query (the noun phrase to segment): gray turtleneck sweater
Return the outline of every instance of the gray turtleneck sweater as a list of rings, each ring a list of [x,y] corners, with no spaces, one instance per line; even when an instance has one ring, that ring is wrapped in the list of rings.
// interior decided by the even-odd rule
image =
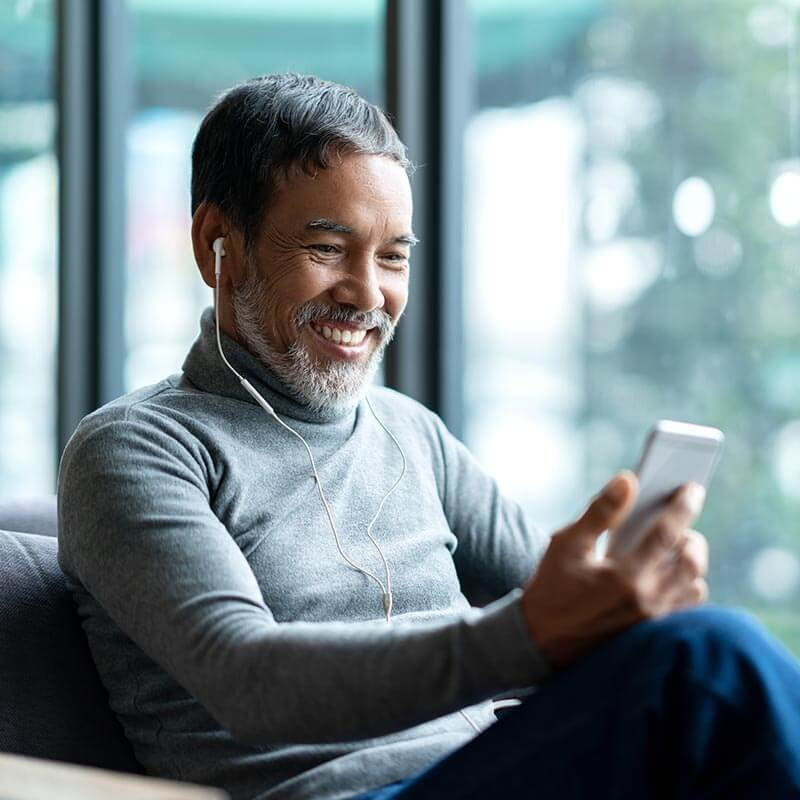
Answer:
[[[221,786],[236,800],[329,800],[347,798],[416,773],[476,735],[458,708],[482,728],[492,723],[490,697],[540,681],[550,670],[527,632],[520,606],[520,587],[532,574],[546,542],[432,412],[394,391],[373,387],[369,396],[378,415],[397,438],[407,456],[408,473],[387,502],[372,531],[390,565],[394,599],[394,619],[385,623],[380,589],[341,559],[316,489],[305,448],[252,400],[222,363],[216,350],[212,309],[204,312],[200,333],[179,374],[110,403],[83,420],[64,453],[59,479],[59,561],[71,584],[97,668],[138,759],[152,775]],[[399,451],[363,403],[342,414],[315,414],[289,394],[242,346],[224,336],[225,354],[311,447],[347,555],[380,577],[384,566],[365,529],[402,467]],[[482,609],[471,608],[462,590],[474,586],[495,601]]]

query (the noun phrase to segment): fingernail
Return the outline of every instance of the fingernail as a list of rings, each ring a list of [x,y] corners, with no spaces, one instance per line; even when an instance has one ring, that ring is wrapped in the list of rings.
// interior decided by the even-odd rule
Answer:
[[[626,489],[626,481],[620,476],[616,476],[607,485],[604,493],[608,499],[615,503],[621,502],[625,495]]]
[[[684,495],[684,498],[689,510],[693,514],[699,514],[703,506],[706,494],[705,488],[700,484],[694,482],[687,485]]]

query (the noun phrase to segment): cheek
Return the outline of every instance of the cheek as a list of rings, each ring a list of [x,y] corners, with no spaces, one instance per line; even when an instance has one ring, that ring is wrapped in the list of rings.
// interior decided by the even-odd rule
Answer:
[[[313,264],[304,263],[298,258],[290,269],[285,269],[273,275],[266,288],[267,295],[265,300],[266,322],[273,336],[286,345],[291,343],[296,335],[292,320],[295,311],[306,302],[324,297],[326,291],[334,281],[326,271]]]
[[[383,285],[382,290],[385,300],[385,309],[395,322],[400,317],[404,310],[408,299],[408,273],[403,274],[393,275]]]

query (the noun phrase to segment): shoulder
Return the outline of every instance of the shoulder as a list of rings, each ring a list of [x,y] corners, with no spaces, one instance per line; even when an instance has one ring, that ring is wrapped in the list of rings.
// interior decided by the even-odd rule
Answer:
[[[399,427],[408,429],[433,440],[439,440],[447,433],[447,429],[438,415],[416,400],[398,391],[382,386],[374,386],[369,391],[368,396],[375,410],[383,420]]]
[[[369,393],[369,397],[378,416],[405,443],[416,447],[416,452],[427,455],[434,465],[440,478],[447,472],[466,458],[469,458],[467,448],[450,432],[441,418],[435,413],[419,402],[397,391],[384,387],[373,387]]]
[[[159,440],[176,443],[186,440],[185,430],[172,410],[180,405],[180,397],[186,392],[180,385],[180,376],[176,375],[149,386],[138,389],[110,402],[83,418],[67,444],[62,462],[62,469],[76,451],[93,451],[100,455],[126,449],[130,450],[137,441],[153,443]]]

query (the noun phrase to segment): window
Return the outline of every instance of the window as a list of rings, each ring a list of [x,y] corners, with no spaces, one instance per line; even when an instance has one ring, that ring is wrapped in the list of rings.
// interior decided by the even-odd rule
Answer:
[[[230,85],[263,73],[290,71],[309,73],[349,85],[374,102],[382,100],[382,0],[351,0],[333,4],[316,0],[300,0],[263,3],[241,0],[221,4],[207,0],[130,0],[136,99],[128,134],[128,222],[126,336],[127,342],[126,389],[140,387],[178,371],[189,346],[197,334],[200,311],[212,302],[210,290],[201,282],[190,247],[190,148],[199,123],[213,98]]]
[[[711,600],[746,606],[800,655],[800,621],[794,612],[800,600],[800,302],[800,148],[796,10],[785,2],[727,2],[553,0],[534,4],[472,0],[477,105],[465,134],[466,437],[468,444],[534,518],[550,529],[575,517],[584,501],[619,467],[633,466],[648,426],[663,417],[715,425],[726,431],[727,443],[700,525],[712,545]]]
[[[55,475],[55,351],[57,327],[57,169],[54,151],[55,109],[53,94],[53,71],[55,26],[52,0],[19,0],[0,5],[0,210],[0,443],[0,498],[53,492]]]

